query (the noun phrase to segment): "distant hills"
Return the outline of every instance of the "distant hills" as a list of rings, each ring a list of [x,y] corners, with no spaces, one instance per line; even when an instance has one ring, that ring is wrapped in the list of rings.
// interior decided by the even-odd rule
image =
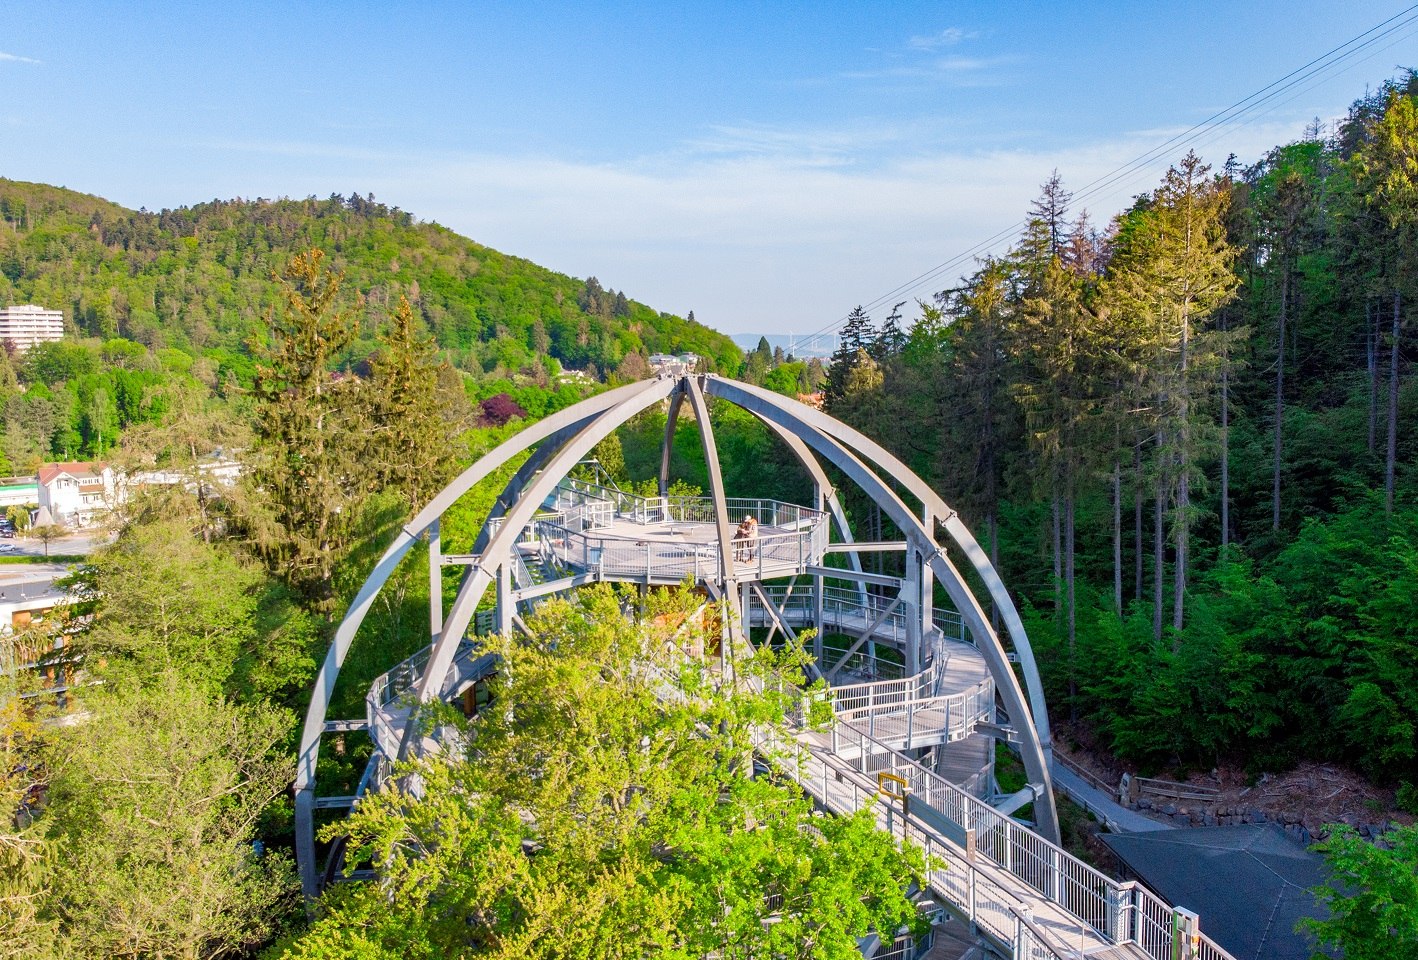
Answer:
[[[34,303],[61,310],[80,336],[120,337],[195,354],[245,353],[247,342],[264,337],[275,294],[269,278],[294,252],[318,246],[345,276],[345,293],[362,311],[361,340],[350,350],[353,356],[371,348],[374,332],[402,295],[413,303],[442,347],[469,372],[516,371],[550,355],[567,368],[615,369],[630,354],[689,351],[712,358],[719,369],[736,370],[742,353],[730,338],[690,320],[655,310],[591,279],[576,279],[478,244],[452,231],[365,196],[214,201],[157,212],[128,209],[98,197],[48,185],[0,179],[0,303]]]

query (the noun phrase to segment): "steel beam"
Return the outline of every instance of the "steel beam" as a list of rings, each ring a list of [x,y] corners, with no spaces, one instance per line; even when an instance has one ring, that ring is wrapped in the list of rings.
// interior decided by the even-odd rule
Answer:
[[[808,406],[748,385],[715,377],[706,377],[707,392],[774,420],[790,429],[843,472],[882,508],[907,537],[934,547],[934,531],[928,531],[910,508],[842,441],[825,429],[830,424],[855,432]],[[1011,717],[1031,718],[1029,706],[1000,641],[967,583],[940,547],[927,558],[936,578],[946,588],[985,656],[998,691]],[[1060,837],[1044,741],[1047,719],[1041,729],[1036,722],[1026,722],[1027,736],[1020,748],[1028,779],[1042,789],[1037,806],[1039,832],[1055,843]],[[903,464],[881,451],[900,469],[888,472],[908,489],[919,486],[942,507],[937,514],[944,517],[949,509]],[[880,449],[863,437],[862,441]]]
[[[706,390],[712,394],[717,393],[714,384],[731,384],[739,393],[791,410],[792,415],[811,425],[873,462],[921,502],[924,509],[942,525],[976,572],[1001,614],[1024,675],[1035,725],[1045,754],[1051,752],[1051,732],[1042,686],[1032,648],[1017,609],[988,556],[952,508],[905,464],[874,441],[842,422],[806,405],[752,385],[711,377]]]

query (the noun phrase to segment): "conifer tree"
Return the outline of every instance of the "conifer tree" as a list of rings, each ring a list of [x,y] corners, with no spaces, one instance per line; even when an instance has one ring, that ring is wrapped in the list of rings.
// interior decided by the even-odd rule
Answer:
[[[1385,509],[1390,515],[1393,509],[1397,454],[1399,374],[1401,347],[1403,287],[1412,282],[1418,263],[1413,246],[1418,236],[1418,106],[1414,97],[1391,90],[1386,111],[1372,127],[1372,137],[1354,157],[1358,176],[1366,201],[1382,215],[1391,230],[1395,248],[1391,257],[1392,320],[1389,335],[1389,367],[1387,440],[1384,475]]]
[[[402,298],[380,340],[382,349],[372,360],[371,403],[370,461],[380,486],[394,488],[416,510],[447,480],[454,426],[443,414],[438,394],[440,364],[433,339],[418,332],[410,303]]]
[[[828,405],[841,400],[845,395],[848,379],[860,355],[868,355],[875,338],[875,333],[871,320],[859,304],[848,315],[839,334],[839,343],[831,358],[831,365],[828,372],[827,393]]]
[[[333,360],[353,341],[355,329],[351,311],[337,306],[342,277],[325,267],[321,250],[296,255],[273,280],[280,286],[285,306],[272,312],[270,342],[252,346],[259,362],[254,390],[256,450],[246,481],[248,491],[246,520],[255,545],[270,569],[314,605],[329,610],[333,598],[332,573],[351,528],[359,478],[365,474],[366,431],[349,392],[360,388],[353,379],[337,380],[330,369]]]
[[[1234,296],[1237,280],[1231,268],[1236,252],[1227,239],[1224,220],[1229,200],[1227,183],[1209,176],[1209,168],[1192,152],[1171,169],[1121,241],[1127,248],[1116,255],[1109,285],[1115,308],[1132,313],[1134,321],[1149,332],[1141,349],[1151,355],[1146,389],[1154,405],[1157,519],[1166,511],[1175,558],[1172,627],[1180,631],[1184,623],[1191,529],[1195,521],[1192,494],[1201,455],[1211,437],[1210,407],[1221,369],[1223,338],[1210,321],[1216,311]],[[1154,631],[1160,636],[1162,620],[1160,537],[1156,538]]]

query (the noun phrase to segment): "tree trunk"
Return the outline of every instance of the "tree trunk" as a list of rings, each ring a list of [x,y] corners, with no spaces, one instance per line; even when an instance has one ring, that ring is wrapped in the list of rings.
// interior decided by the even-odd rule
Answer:
[[[1113,536],[1114,598],[1116,611],[1121,615],[1123,600],[1122,569],[1121,498],[1121,463],[1115,458],[1113,474],[1113,504],[1112,532]]]
[[[1281,519],[1281,473],[1283,449],[1283,421],[1286,330],[1289,289],[1289,268],[1282,267],[1281,301],[1278,324],[1273,452],[1272,506],[1272,529],[1279,531]]]
[[[1061,540],[1061,513],[1059,496],[1055,493],[1051,503],[1052,519],[1052,549],[1054,592],[1054,612],[1056,624],[1060,620],[1062,612],[1062,593],[1061,589],[1063,576],[1062,569]]]
[[[1065,506],[1065,572],[1067,596],[1067,629],[1069,661],[1070,717],[1072,722],[1077,723],[1078,719],[1077,696],[1075,578],[1075,553],[1074,502],[1072,491],[1066,495]]]
[[[1221,378],[1221,401],[1220,405],[1221,419],[1220,498],[1221,547],[1224,555],[1230,542],[1229,477],[1229,355],[1225,354],[1222,359]],[[1228,330],[1228,314],[1223,311],[1221,321],[1223,333]]]
[[[1230,543],[1229,472],[1229,379],[1227,366],[1223,364],[1221,390],[1221,418],[1222,422],[1221,437],[1220,480],[1220,509],[1221,543],[1223,554]]]
[[[1395,289],[1393,301],[1389,381],[1387,450],[1385,472],[1385,515],[1392,515],[1394,499],[1398,406],[1401,305],[1401,294]]]
[[[1165,572],[1165,548],[1164,525],[1165,499],[1162,480],[1159,476],[1157,483],[1154,507],[1154,544],[1153,589],[1154,613],[1153,617],[1154,639],[1160,642],[1162,630],[1163,602],[1163,579]]]
[[[1135,581],[1134,600],[1143,601],[1144,581],[1143,495],[1141,479],[1141,456],[1140,447],[1134,446],[1134,485],[1133,494],[1134,516],[1134,565]]]
[[[1187,567],[1189,544],[1189,522],[1186,517],[1189,506],[1189,480],[1184,468],[1178,479],[1177,507],[1179,518],[1177,525],[1177,536],[1174,557],[1174,573],[1175,577],[1173,601],[1173,628],[1181,632],[1184,622],[1184,605],[1188,571]],[[1180,645],[1180,633],[1174,640],[1174,650]]]
[[[1376,440],[1378,399],[1377,365],[1379,334],[1379,315],[1372,302],[1367,297],[1365,301],[1366,321],[1365,333],[1366,341],[1366,355],[1369,395],[1368,399],[1367,450],[1372,455],[1376,450]]]

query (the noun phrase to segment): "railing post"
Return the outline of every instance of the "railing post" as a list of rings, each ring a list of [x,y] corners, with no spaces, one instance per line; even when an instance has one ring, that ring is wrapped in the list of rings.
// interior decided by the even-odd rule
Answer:
[[[1060,852],[1056,849],[1050,849],[1050,865],[1052,876],[1052,894],[1051,899],[1056,903],[1062,904],[1062,879],[1063,873],[1060,858]]]

